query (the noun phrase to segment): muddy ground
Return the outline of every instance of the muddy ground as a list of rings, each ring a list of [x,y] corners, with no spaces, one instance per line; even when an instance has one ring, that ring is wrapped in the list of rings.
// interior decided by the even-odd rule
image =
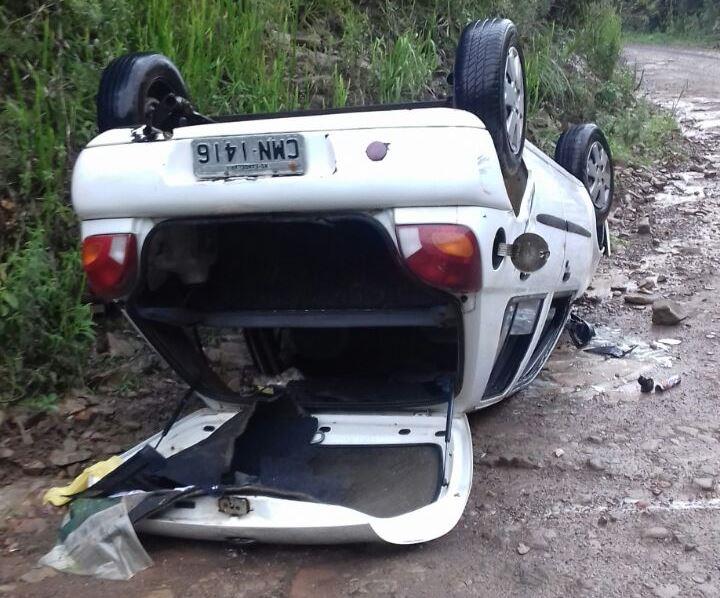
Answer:
[[[0,492],[0,594],[32,596],[71,595],[135,596],[325,596],[348,595],[393,596],[720,596],[720,413],[718,409],[718,364],[720,344],[718,249],[720,209],[720,53],[703,50],[633,46],[626,49],[627,59],[644,69],[643,84],[654,100],[674,109],[692,141],[693,160],[680,171],[664,165],[624,174],[625,186],[613,216],[614,254],[604,261],[580,311],[598,326],[601,337],[637,348],[624,358],[615,359],[584,353],[564,341],[532,388],[495,407],[470,416],[475,448],[474,486],[464,517],[454,531],[433,543],[409,547],[374,545],[326,547],[233,546],[148,537],[142,539],[156,565],[128,582],[107,582],[32,569],[38,557],[51,547],[59,514],[39,505],[40,492],[60,476],[48,453],[66,434],[74,438],[54,460],[104,455],[158,427],[158,414],[175,400],[180,386],[153,362],[136,364],[136,381],[111,398],[81,396],[51,423],[27,421],[27,452],[35,463],[8,455],[5,442]],[[626,298],[667,298],[678,301],[688,318],[676,326],[653,326],[650,306],[627,303]],[[679,373],[683,383],[665,393],[641,394],[635,378],[642,372],[658,377]],[[67,478],[82,466],[69,464],[62,470]],[[637,233],[647,216],[650,234]],[[117,386],[112,367],[105,375]]]

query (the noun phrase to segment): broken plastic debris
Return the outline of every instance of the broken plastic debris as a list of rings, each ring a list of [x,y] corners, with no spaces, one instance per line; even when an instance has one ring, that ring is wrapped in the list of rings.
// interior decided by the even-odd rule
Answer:
[[[583,348],[595,335],[595,330],[593,326],[583,319],[573,313],[570,317],[566,324],[566,328],[571,339],[577,348]]]
[[[642,393],[649,393],[653,391],[655,384],[653,378],[647,377],[640,375],[638,381]]]
[[[671,388],[680,384],[681,380],[680,375],[673,375],[656,383],[654,379],[650,377],[641,376],[638,377],[638,382],[643,393],[649,393],[654,390],[657,392],[663,392]]]
[[[656,383],[655,386],[655,392],[662,392],[666,391],[675,386],[679,385],[681,381],[681,377],[677,374],[669,377]]]
[[[85,490],[94,483],[121,465],[123,461],[121,457],[117,456],[113,456],[106,460],[98,462],[88,467],[81,473],[69,484],[63,487],[54,487],[49,489],[43,497],[43,502],[58,506],[64,505],[72,500],[73,496]]]
[[[594,346],[584,349],[586,352],[601,355],[603,355],[615,358],[622,358],[631,353],[638,345],[632,345],[628,347],[624,347],[614,344],[606,344],[608,343]]]
[[[258,375],[254,377],[253,384],[259,389],[266,389],[269,387],[285,387],[290,382],[304,379],[303,374],[296,368],[289,368],[277,375]],[[262,393],[265,390],[261,390]]]

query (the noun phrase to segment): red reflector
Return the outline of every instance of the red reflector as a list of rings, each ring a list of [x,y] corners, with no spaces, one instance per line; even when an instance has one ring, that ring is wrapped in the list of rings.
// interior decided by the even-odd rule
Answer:
[[[469,228],[461,225],[437,224],[423,224],[421,225],[401,225],[396,228],[401,251],[410,269],[424,281],[432,286],[456,292],[474,292],[479,290],[481,282],[481,272],[480,253],[476,237]]]
[[[134,280],[137,268],[137,251],[135,234],[106,234],[90,236],[84,239],[82,250],[82,261],[84,270],[87,276],[89,287],[94,294],[105,299],[112,299],[120,297],[128,291]]]

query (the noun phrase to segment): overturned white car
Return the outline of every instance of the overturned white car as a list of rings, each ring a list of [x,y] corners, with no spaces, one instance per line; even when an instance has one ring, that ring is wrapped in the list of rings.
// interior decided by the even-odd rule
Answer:
[[[472,483],[472,444],[466,413],[500,401],[532,382],[555,345],[574,302],[584,291],[608,242],[605,220],[612,206],[613,172],[607,140],[595,125],[577,125],[562,134],[554,161],[525,140],[526,97],[522,54],[514,24],[506,19],[474,22],[464,30],[458,47],[451,99],[417,104],[208,119],[195,111],[178,70],[161,54],[132,54],[113,61],[104,72],[97,101],[100,133],[80,154],[73,173],[72,199],[82,227],[84,265],[91,288],[102,298],[118,302],[139,331],[206,403],[208,408],[186,417],[124,455],[124,465],[89,489],[92,496],[144,489],[153,500],[137,527],[148,532],[207,539],[316,543],[380,540],[401,544],[429,541],[451,531],[463,512]],[[298,371],[288,383],[250,387],[224,380],[206,357],[202,341],[229,330],[242,330],[257,371],[269,376]],[[171,414],[159,414],[159,429]]]

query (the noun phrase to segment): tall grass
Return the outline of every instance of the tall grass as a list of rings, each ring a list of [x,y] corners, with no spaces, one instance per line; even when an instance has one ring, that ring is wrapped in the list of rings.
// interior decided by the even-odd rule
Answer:
[[[403,99],[415,99],[427,94],[427,86],[438,63],[438,59],[435,44],[429,37],[421,37],[416,34],[404,34],[393,41],[389,42],[381,38],[376,39],[372,45],[371,62],[371,68],[376,78],[378,87],[377,94],[379,100],[386,103],[397,102]]]
[[[577,37],[576,47],[585,58],[592,70],[604,79],[611,79],[618,61],[622,47],[622,29],[620,17],[611,5],[593,5],[588,8],[584,17],[585,23]]]
[[[47,247],[47,239],[44,229],[35,227],[19,251],[11,253],[6,262],[0,266],[0,338],[4,344],[0,355],[0,404],[26,398],[43,403],[43,397],[51,396],[66,383],[73,381],[80,375],[85,357],[92,341],[92,329],[89,306],[80,301],[82,276],[74,253],[66,252],[56,255]]]
[[[572,96],[572,88],[564,66],[568,57],[556,35],[554,25],[549,25],[527,41],[525,55],[525,66],[529,116],[531,119],[544,105],[551,105],[556,109],[562,109],[568,101],[568,96]]]

